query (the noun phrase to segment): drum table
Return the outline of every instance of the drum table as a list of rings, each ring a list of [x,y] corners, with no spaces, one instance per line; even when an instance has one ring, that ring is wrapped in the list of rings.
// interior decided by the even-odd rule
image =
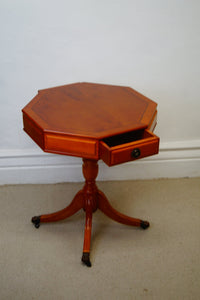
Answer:
[[[67,85],[51,88],[39,90],[37,95],[23,109],[23,120],[25,132],[41,147],[43,151],[48,152],[79,157],[83,158],[83,162],[82,169],[85,180],[84,186],[75,196],[71,203],[65,208],[57,212],[33,217],[32,221],[36,228],[39,228],[40,223],[58,221],[69,217],[81,209],[85,210],[85,229],[82,262],[90,267],[90,249],[92,222],[92,216],[95,211],[99,209],[110,218],[123,224],[140,227],[143,229],[149,228],[149,222],[133,218],[120,213],[112,207],[103,192],[99,190],[95,182],[98,172],[98,160],[102,159],[108,166],[112,166],[131,161],[159,153],[159,138],[152,133],[156,125],[157,111],[157,104],[151,100],[129,87],[100,84],[90,83],[76,83]]]

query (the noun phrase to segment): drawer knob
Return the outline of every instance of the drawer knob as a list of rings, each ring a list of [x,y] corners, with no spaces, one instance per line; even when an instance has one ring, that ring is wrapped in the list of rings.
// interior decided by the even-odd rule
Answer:
[[[131,153],[131,157],[134,158],[138,158],[140,156],[141,152],[139,148],[134,149]]]

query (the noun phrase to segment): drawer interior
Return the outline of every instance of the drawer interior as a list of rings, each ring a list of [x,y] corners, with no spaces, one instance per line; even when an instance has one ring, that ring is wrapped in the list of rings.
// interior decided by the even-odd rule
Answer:
[[[149,138],[153,137],[152,136],[149,132],[144,129],[139,129],[141,130],[132,131],[117,135],[105,138],[102,141],[110,147],[111,148],[120,145],[133,142],[136,141],[143,140]]]

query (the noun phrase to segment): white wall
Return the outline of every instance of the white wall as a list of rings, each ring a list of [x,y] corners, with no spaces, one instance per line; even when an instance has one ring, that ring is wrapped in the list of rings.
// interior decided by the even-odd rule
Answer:
[[[145,171],[135,178],[183,176],[200,176],[200,131],[200,108],[199,89],[200,67],[199,59],[200,47],[200,1],[196,0],[141,0],[103,0],[99,1],[91,0],[54,0],[0,0],[0,31],[1,35],[0,61],[0,165],[1,183],[16,183],[44,181],[45,175],[47,182],[70,180],[79,180],[78,171],[73,176],[69,175],[66,167],[66,174],[60,175],[59,166],[63,164],[67,167],[75,164],[80,169],[80,159],[61,157],[43,154],[22,129],[21,109],[36,95],[38,89],[81,81],[95,82],[130,86],[159,103],[159,117],[156,132],[161,138],[161,156],[147,160],[154,166],[159,161],[161,165],[158,174],[150,170],[147,177]],[[105,175],[99,178],[115,178],[114,169],[105,167]],[[122,178],[126,179],[127,170],[135,168],[135,164],[127,164],[123,167]],[[58,168],[58,174],[53,175],[48,179],[49,172],[43,173],[46,166],[52,171]],[[174,165],[177,172],[161,164],[165,160]],[[47,161],[45,168],[43,163],[44,155]],[[189,167],[186,172],[184,165]]]

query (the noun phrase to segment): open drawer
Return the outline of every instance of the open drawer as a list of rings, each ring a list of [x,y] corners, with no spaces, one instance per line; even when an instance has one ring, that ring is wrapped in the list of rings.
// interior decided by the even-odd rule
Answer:
[[[158,153],[159,149],[159,138],[147,129],[142,129],[133,131],[118,135],[105,138],[100,141],[100,157],[107,165],[111,166],[122,163],[153,155]]]

